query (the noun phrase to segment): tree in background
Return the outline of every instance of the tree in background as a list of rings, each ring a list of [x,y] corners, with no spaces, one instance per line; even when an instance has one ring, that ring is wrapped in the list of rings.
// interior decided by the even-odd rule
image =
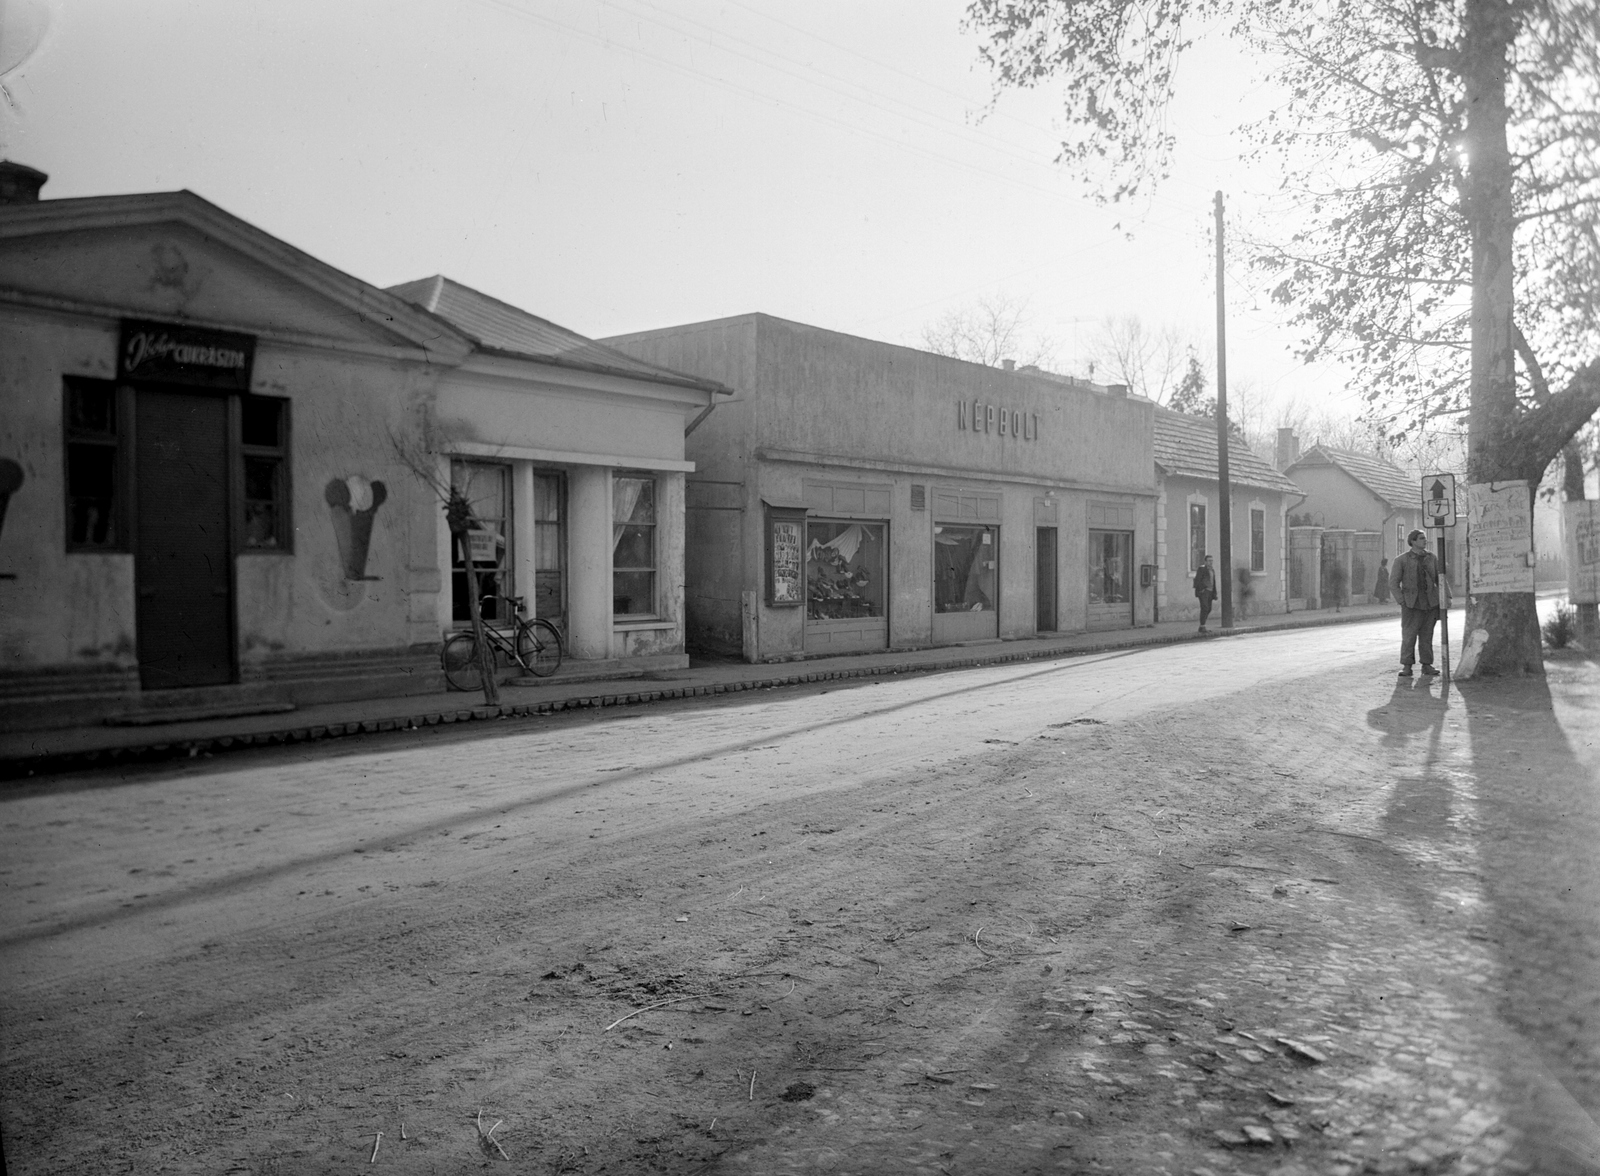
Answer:
[[[978,298],[971,304],[948,312],[923,329],[921,342],[925,349],[934,353],[988,366],[1000,366],[1003,360],[1010,359],[1022,366],[1048,367],[1054,359],[1054,342],[1029,332],[1027,303],[1001,293]]]
[[[1103,198],[1115,201],[1139,193],[1164,177],[1174,142],[1165,114],[1190,23],[1227,21],[1230,35],[1248,41],[1289,99],[1284,108],[1253,129],[1259,158],[1274,158],[1304,227],[1283,242],[1259,241],[1256,261],[1277,280],[1274,294],[1307,333],[1306,357],[1336,354],[1351,361],[1399,430],[1437,414],[1467,410],[1468,481],[1538,480],[1600,403],[1600,0],[1111,0],[972,0],[967,20],[986,37],[980,51],[1002,86],[1061,86],[1067,130],[1058,159],[1093,177]],[[1468,604],[1467,631],[1483,633],[1475,660],[1478,673],[1541,672],[1542,660],[1533,593],[1476,593]]]
[[[1127,385],[1132,392],[1160,404],[1166,404],[1183,375],[1185,355],[1194,351],[1193,344],[1187,344],[1181,332],[1169,325],[1156,328],[1147,327],[1137,315],[1119,315],[1104,318],[1089,342],[1087,349],[1094,377],[1101,382]]]

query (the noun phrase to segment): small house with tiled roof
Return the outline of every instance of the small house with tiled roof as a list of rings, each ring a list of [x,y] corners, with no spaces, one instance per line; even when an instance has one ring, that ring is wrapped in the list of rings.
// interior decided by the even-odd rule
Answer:
[[[1216,421],[1157,407],[1154,422],[1154,454],[1158,484],[1158,601],[1162,620],[1197,618],[1199,609],[1191,579],[1207,554],[1214,556],[1221,572],[1217,434]],[[1251,450],[1242,438],[1232,436],[1229,446],[1231,525],[1231,571],[1235,608],[1242,611],[1284,611],[1286,599],[1286,516],[1302,496],[1297,484]]]
[[[1305,499],[1294,511],[1306,523],[1323,528],[1324,567],[1338,551],[1337,565],[1346,569],[1346,599],[1358,604],[1371,597],[1384,560],[1391,561],[1406,550],[1406,534],[1424,525],[1419,479],[1380,457],[1319,444],[1300,454],[1291,437],[1285,472],[1304,491]],[[1449,556],[1454,566],[1455,552],[1450,549]]]

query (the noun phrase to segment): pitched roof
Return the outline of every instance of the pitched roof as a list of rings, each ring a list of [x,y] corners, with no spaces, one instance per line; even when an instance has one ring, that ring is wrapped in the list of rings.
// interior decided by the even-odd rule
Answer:
[[[1339,468],[1393,508],[1420,507],[1420,482],[1388,461],[1369,455],[1318,444],[1304,454],[1289,466],[1288,472],[1305,465],[1332,465]]]
[[[667,369],[633,357],[445,277],[438,275],[389,287],[387,291],[434,314],[472,338],[485,351],[548,364],[723,393],[732,391],[719,383]]]
[[[471,343],[461,333],[405,300],[340,270],[189,191],[177,191],[53,199],[0,206],[0,241],[22,241],[31,237],[70,232],[125,232],[134,227],[182,225],[202,234],[217,246],[250,260],[299,287],[311,291],[347,310],[351,318],[447,362],[458,362],[471,351]]]
[[[1155,411],[1154,454],[1156,463],[1166,475],[1214,479],[1218,477],[1218,452],[1215,420],[1191,416],[1158,406]],[[1302,493],[1297,485],[1252,451],[1245,442],[1236,436],[1229,436],[1230,482],[1296,495]]]

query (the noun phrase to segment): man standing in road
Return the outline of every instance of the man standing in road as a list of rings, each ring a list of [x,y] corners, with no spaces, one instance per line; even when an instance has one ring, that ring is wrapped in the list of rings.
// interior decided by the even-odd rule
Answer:
[[[1207,632],[1207,621],[1212,605],[1218,594],[1217,582],[1212,557],[1208,554],[1193,578],[1193,589],[1199,602],[1200,610],[1199,632]]]
[[[1436,558],[1428,549],[1427,536],[1423,530],[1412,530],[1408,535],[1408,550],[1394,561],[1391,572],[1391,582],[1394,594],[1401,607],[1402,636],[1400,677],[1413,677],[1414,654],[1420,652],[1423,676],[1435,676],[1440,672],[1433,667],[1433,629],[1438,616],[1439,598],[1438,569]]]

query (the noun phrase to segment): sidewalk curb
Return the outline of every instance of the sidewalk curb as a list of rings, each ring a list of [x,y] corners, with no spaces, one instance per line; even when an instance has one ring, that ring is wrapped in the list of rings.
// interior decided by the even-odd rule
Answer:
[[[197,757],[241,748],[301,743],[475,721],[533,718],[570,710],[606,708],[880,676],[913,673],[934,673],[985,666],[1070,658],[1129,649],[1152,648],[1247,635],[1385,619],[1381,616],[1335,615],[1306,622],[1284,621],[1228,631],[1139,636],[1136,630],[1126,636],[1089,645],[952,656],[932,661],[902,660],[827,670],[798,672],[661,689],[584,693],[533,703],[409,710],[401,696],[393,716],[340,723],[296,724],[261,732],[213,735],[163,740],[156,738],[120,746],[0,758],[0,781],[26,780],[36,776],[95,767]]]

